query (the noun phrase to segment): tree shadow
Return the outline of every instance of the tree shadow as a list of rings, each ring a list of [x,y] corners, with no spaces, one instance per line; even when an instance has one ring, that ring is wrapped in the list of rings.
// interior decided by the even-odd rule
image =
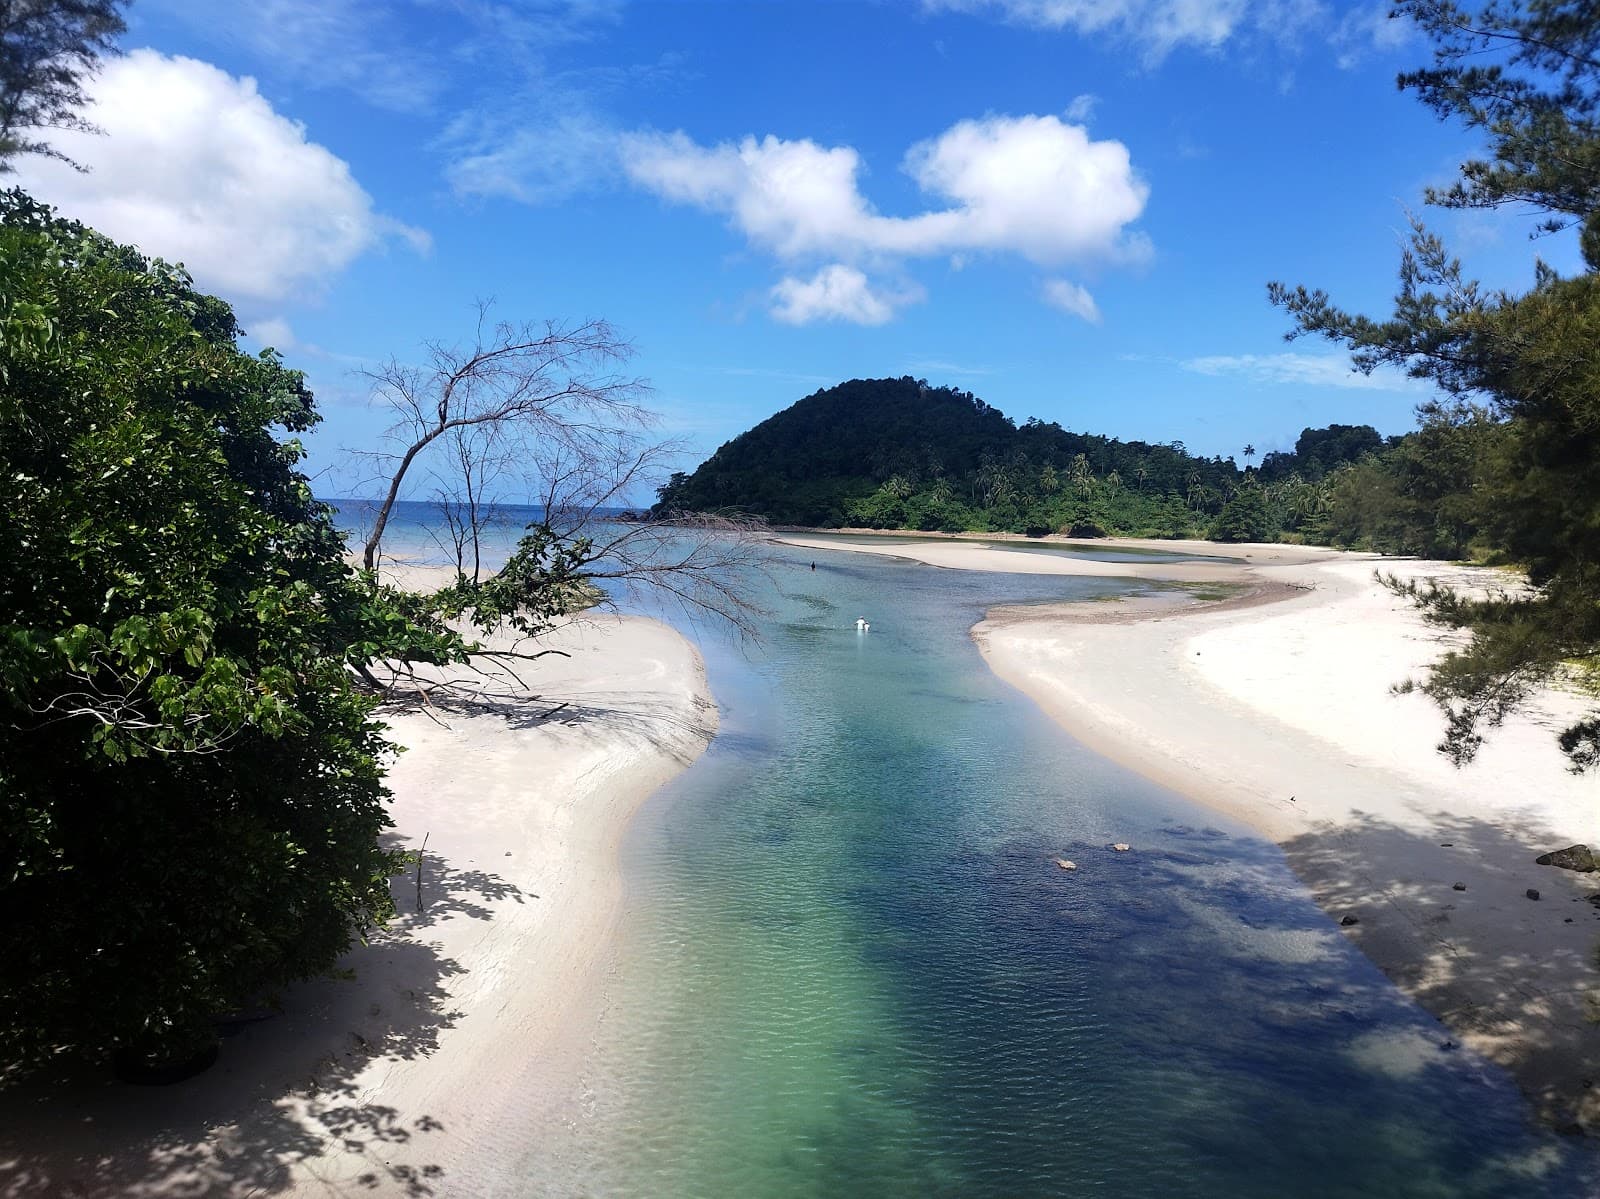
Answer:
[[[114,1081],[107,1067],[68,1063],[0,1083],[0,1193],[7,1197],[176,1195],[238,1199],[297,1190],[427,1197],[452,1193],[436,1152],[450,1132],[434,1115],[383,1104],[381,1081],[366,1071],[371,1064],[429,1059],[462,1016],[451,996],[451,982],[466,971],[421,935],[446,914],[492,920],[489,901],[525,896],[518,888],[485,871],[458,870],[433,854],[423,883],[427,907],[419,913],[406,876],[394,880],[403,908],[396,921],[344,955],[334,975],[296,984],[275,1007],[218,1024],[224,1044],[217,1066],[189,1080],[167,1087],[138,1087]]]
[[[674,700],[642,698],[634,693],[585,693],[584,698],[563,699],[560,695],[504,694],[435,692],[424,702],[415,698],[385,704],[389,711],[423,714],[448,728],[454,720],[492,718],[517,731],[549,727],[623,732],[630,738],[686,766],[695,759],[710,730],[702,717],[715,705],[696,698],[692,716],[683,715],[682,705]]]
[[[421,856],[420,880],[416,861],[389,882],[396,913],[389,930],[404,933],[426,928],[446,918],[457,916],[483,921],[493,920],[495,913],[492,904],[510,901],[520,905],[538,896],[489,871],[453,868],[449,860],[425,848],[413,838],[391,832],[380,837],[379,842],[386,850],[408,850]]]
[[[1534,865],[1535,856],[1567,843],[1553,836],[1519,835],[1479,818],[1439,816],[1427,829],[1402,827],[1372,815],[1360,814],[1342,828],[1306,833],[1283,845],[1290,864],[1329,914],[1356,921],[1343,930],[1387,975],[1428,1010],[1514,1076],[1544,1121],[1567,1131],[1600,1135],[1600,877]]]

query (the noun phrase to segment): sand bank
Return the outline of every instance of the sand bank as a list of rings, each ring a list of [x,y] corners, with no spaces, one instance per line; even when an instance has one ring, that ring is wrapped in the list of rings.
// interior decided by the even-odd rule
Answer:
[[[1171,595],[1127,602],[996,609],[973,632],[990,665],[1088,745],[1164,785],[1218,809],[1273,838],[1329,916],[1359,921],[1343,930],[1387,975],[1450,1028],[1450,1035],[1510,1070],[1548,1120],[1600,1134],[1600,908],[1586,902],[1600,890],[1600,878],[1535,865],[1536,854],[1580,841],[1600,849],[1600,780],[1568,774],[1553,734],[1584,707],[1577,697],[1551,690],[1493,734],[1476,763],[1459,771],[1433,749],[1444,732],[1441,715],[1424,696],[1392,694],[1392,685],[1423,670],[1450,640],[1373,579],[1374,569],[1468,586],[1501,586],[1506,576],[1486,570],[1295,547],[1196,545],[1193,552],[1238,554],[1247,565],[1085,562],[945,541],[926,545],[826,546],[890,554],[946,567],[1236,583],[1244,590],[1226,603],[1178,606]]]
[[[427,836],[419,907],[415,875],[394,881],[401,914],[388,930],[344,959],[352,978],[306,983],[286,995],[283,1013],[241,1027],[208,1073],[171,1088],[134,1088],[91,1077],[0,1093],[0,1195],[523,1195],[525,1182],[503,1172],[545,1129],[582,1118],[581,1071],[597,982],[621,901],[618,842],[637,806],[702,752],[717,724],[701,661],[693,646],[663,624],[635,617],[597,616],[569,624],[542,643],[566,652],[520,669],[540,698],[532,704],[441,706],[431,715],[407,710],[390,718],[393,739],[408,747],[390,774],[397,845],[416,850]]]

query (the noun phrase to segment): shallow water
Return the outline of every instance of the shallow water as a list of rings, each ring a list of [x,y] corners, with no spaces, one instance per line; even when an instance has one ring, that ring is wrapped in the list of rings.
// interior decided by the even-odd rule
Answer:
[[[1588,1193],[1597,1157],[1534,1127],[1510,1080],[1466,1051],[1441,1049],[1447,1034],[1356,954],[1295,883],[1276,849],[1091,755],[988,673],[967,632],[989,603],[1114,593],[1118,582],[940,571],[895,560],[803,551],[778,573],[761,652],[748,658],[722,642],[705,647],[724,726],[705,758],[647,805],[625,845],[628,911],[571,1142],[527,1147],[526,1173],[535,1192],[632,1196],[1067,1195],[1132,1196],[1527,1196]]]
[[[527,1193],[623,1196],[1230,1196],[1564,1196],[1593,1194],[1600,1156],[1535,1127],[1509,1078],[1469,1053],[1441,1048],[1449,1036],[1357,954],[1297,885],[1276,848],[1089,753],[989,673],[967,632],[991,604],[1119,594],[1142,585],[1126,581],[948,571],[878,556],[780,548],[760,648],[748,654],[712,637],[702,643],[724,723],[708,754],[644,808],[624,847],[629,900],[575,1113],[522,1152]],[[440,561],[432,505],[402,505],[390,530],[390,553]],[[490,562],[503,558],[527,512],[491,540]]]
[[[1240,563],[1243,559],[1218,555],[1206,555],[1147,547],[1104,546],[1091,542],[1042,542],[965,538],[959,543],[1005,552],[1028,553],[1110,562],[1145,563],[1197,562],[1202,563]],[[947,544],[945,540],[906,534],[858,534],[823,532],[809,532],[802,535],[809,541],[834,542],[846,545],[888,546],[922,544]]]

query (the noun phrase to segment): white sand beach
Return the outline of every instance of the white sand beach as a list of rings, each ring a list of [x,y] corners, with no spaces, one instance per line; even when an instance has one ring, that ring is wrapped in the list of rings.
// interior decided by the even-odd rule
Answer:
[[[700,755],[717,726],[702,662],[693,646],[665,625],[643,618],[593,614],[564,626],[540,644],[563,652],[525,668],[536,702],[403,711],[389,719],[394,739],[407,747],[390,774],[396,844],[418,850],[426,837],[420,908],[415,875],[395,879],[399,919],[343,961],[351,976],[304,984],[285,995],[282,1012],[240,1027],[211,1071],[172,1087],[132,1088],[94,1076],[0,1093],[0,1192],[7,1196],[481,1195],[526,1193],[506,1172],[541,1129],[580,1117],[583,1052],[595,1013],[592,1000],[621,904],[618,841],[641,802]]]
[[[1136,543],[1151,548],[1237,555],[1248,564],[1104,563],[994,549],[954,540],[923,544],[847,545],[785,536],[794,544],[888,554],[953,568],[1245,583],[1245,593],[1220,604],[1184,604],[1173,594],[1132,601],[993,610],[973,633],[993,670],[1031,697],[1079,740],[1155,781],[1244,822],[1281,845],[1290,864],[1333,920],[1356,919],[1343,930],[1392,979],[1449,1028],[1440,1040],[1467,1044],[1510,1071],[1549,1122],[1600,1134],[1600,908],[1587,901],[1600,892],[1600,877],[1535,865],[1536,855],[1577,842],[1600,848],[1600,780],[1568,774],[1554,735],[1583,706],[1577,697],[1551,690],[1493,734],[1476,762],[1459,771],[1433,749],[1443,734],[1443,718],[1427,698],[1390,690],[1443,653],[1450,637],[1373,579],[1375,569],[1466,586],[1504,585],[1508,576],[1482,569],[1284,546]]]

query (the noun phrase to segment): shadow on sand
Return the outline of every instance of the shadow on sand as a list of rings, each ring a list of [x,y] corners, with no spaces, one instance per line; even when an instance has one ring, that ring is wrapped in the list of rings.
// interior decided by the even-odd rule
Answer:
[[[330,1194],[449,1195],[452,1189],[442,1167],[432,1163],[427,1141],[448,1131],[436,1117],[372,1102],[362,1074],[371,1062],[427,1059],[461,1016],[451,1005],[449,981],[465,971],[422,938],[423,930],[449,914],[492,920],[489,902],[511,898],[523,902],[524,892],[497,876],[477,870],[457,870],[431,852],[424,881],[425,911],[417,912],[414,876],[398,875],[393,883],[400,914],[389,926],[343,957],[338,976],[312,980],[288,989],[276,1011],[257,1013],[222,1026],[223,1048],[218,1065],[196,1077],[169,1087],[138,1087],[115,1082],[107,1069],[68,1065],[10,1082],[0,1089],[0,1193],[7,1197],[176,1195],[233,1198],[280,1194],[292,1186]]]
[[[1369,815],[1359,815],[1347,828],[1301,835],[1283,846],[1290,864],[1333,918],[1354,917],[1346,933],[1384,972],[1429,1011],[1514,1075],[1544,1120],[1562,1130],[1600,1136],[1600,877],[1533,865],[1533,857],[1559,845],[1556,839],[1529,840],[1488,822],[1467,818],[1436,820],[1427,831],[1402,827]]]

